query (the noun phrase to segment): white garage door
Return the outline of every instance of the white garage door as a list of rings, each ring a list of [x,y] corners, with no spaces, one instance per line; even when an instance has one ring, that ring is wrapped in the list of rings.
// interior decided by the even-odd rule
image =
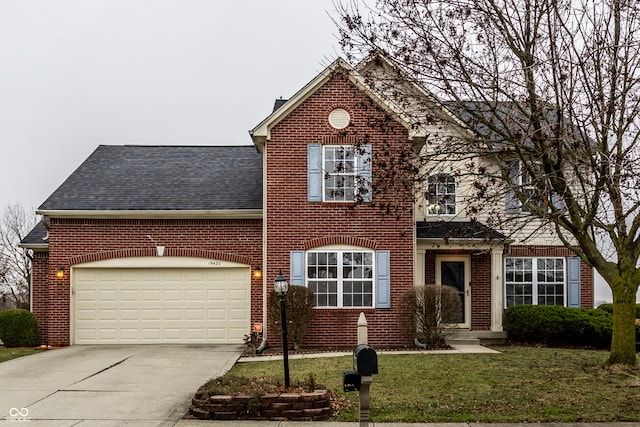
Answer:
[[[77,268],[73,270],[74,321],[72,325],[75,344],[162,343],[242,343],[244,335],[248,333],[250,321],[250,271],[248,267],[240,268]]]

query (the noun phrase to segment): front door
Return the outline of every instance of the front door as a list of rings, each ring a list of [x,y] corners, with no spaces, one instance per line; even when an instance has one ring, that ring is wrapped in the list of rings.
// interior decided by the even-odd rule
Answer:
[[[469,327],[470,321],[470,290],[469,286],[470,270],[470,260],[469,256],[438,256],[436,259],[436,284],[441,285],[446,285],[454,287],[458,292],[461,303],[461,314],[458,320],[457,325],[461,327]]]

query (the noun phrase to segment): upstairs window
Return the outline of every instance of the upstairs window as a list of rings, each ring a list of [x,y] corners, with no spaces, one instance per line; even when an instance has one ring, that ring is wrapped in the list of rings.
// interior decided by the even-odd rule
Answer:
[[[540,165],[533,165],[533,172],[521,161],[512,161],[507,163],[510,183],[513,187],[507,191],[506,198],[506,209],[508,213],[530,212],[535,208],[539,208],[546,211],[551,211],[553,207],[558,210],[563,210],[565,206],[561,196],[549,189],[545,189],[544,182],[545,178]],[[524,197],[524,203],[521,202],[514,189]]]
[[[455,177],[449,174],[437,174],[429,176],[425,196],[427,203],[427,215],[455,215],[457,212],[457,206],[456,197],[457,189]]]
[[[354,202],[359,200],[366,202],[371,201],[370,183],[371,179],[371,145],[367,144],[358,147],[350,145],[331,145],[309,144],[307,148],[308,202]]]
[[[324,201],[354,201],[357,190],[357,185],[356,181],[357,173],[357,167],[356,156],[354,152],[354,148],[349,146],[323,146],[323,168],[325,173],[324,180]]]
[[[510,191],[507,195],[507,209],[512,212],[527,212],[530,210],[526,207],[531,203],[536,203],[537,195],[536,189],[533,183],[532,176],[529,174],[521,161],[512,161],[507,164],[510,181],[526,198],[525,204],[521,203],[513,191]]]

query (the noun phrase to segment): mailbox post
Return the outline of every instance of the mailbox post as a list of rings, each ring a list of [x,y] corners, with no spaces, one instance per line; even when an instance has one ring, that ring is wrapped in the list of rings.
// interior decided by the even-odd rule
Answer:
[[[377,354],[374,349],[368,346],[367,322],[363,312],[361,313],[358,322],[358,344],[354,350],[353,355],[353,371],[343,371],[343,388],[345,392],[354,391],[359,391],[359,417],[360,427],[367,427],[369,423],[369,414],[370,400],[369,387],[372,382],[372,375],[378,374],[378,369]]]

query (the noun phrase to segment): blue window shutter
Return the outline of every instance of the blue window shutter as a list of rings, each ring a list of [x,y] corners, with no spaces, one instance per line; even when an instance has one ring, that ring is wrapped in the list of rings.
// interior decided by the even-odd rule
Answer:
[[[581,306],[580,301],[581,291],[580,268],[580,257],[567,257],[568,293],[568,306],[574,308],[578,308]]]
[[[366,202],[371,202],[372,198],[371,191],[372,163],[372,158],[371,156],[372,148],[371,144],[364,144],[360,149],[360,153],[358,156],[358,177],[361,178],[360,186],[364,187],[368,191],[362,193],[362,200]]]
[[[506,196],[506,213],[516,213],[520,212],[520,203],[514,191],[509,186],[517,186],[520,172],[519,165],[519,161],[507,162],[508,174],[509,182],[507,183]]]
[[[305,285],[305,274],[304,270],[305,262],[304,263],[305,251],[290,251],[290,285],[303,286]]]
[[[308,144],[307,149],[308,196],[308,202],[322,202],[323,173],[322,172],[322,145],[318,144]]]
[[[376,308],[391,308],[390,293],[390,251],[376,251]]]

